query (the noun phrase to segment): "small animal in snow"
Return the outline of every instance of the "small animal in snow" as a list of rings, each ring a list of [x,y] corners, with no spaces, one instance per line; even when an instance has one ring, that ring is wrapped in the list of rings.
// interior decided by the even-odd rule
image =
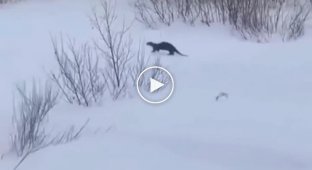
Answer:
[[[155,43],[151,42],[147,42],[146,45],[151,46],[153,49],[152,53],[153,52],[157,52],[161,50],[165,50],[169,52],[169,55],[174,55],[174,53],[176,53],[182,56],[188,56],[186,55],[185,55],[178,51],[171,43],[165,42]]]
[[[220,93],[216,96],[215,100],[218,101],[222,98],[228,99],[229,95],[228,93],[222,92]]]

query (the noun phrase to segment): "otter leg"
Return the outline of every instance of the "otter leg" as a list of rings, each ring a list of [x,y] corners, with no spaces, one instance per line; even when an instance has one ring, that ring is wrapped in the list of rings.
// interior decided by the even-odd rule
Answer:
[[[155,49],[154,47],[152,52],[158,52],[160,50],[156,48]]]
[[[172,50],[170,50],[169,53],[169,55],[174,55],[174,51]]]

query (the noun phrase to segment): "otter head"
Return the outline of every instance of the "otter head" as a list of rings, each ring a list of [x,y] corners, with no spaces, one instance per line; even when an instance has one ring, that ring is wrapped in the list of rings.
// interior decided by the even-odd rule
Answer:
[[[148,42],[145,44],[153,47],[154,45],[154,43],[152,42]]]

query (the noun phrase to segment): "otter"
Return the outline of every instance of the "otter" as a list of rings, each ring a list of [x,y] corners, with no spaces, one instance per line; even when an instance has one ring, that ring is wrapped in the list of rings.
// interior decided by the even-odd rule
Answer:
[[[152,42],[147,42],[146,45],[148,45],[152,47],[153,49],[152,53],[153,52],[157,52],[156,51],[158,52],[160,50],[165,50],[169,52],[169,55],[174,55],[174,53],[177,53],[182,56],[188,56],[186,55],[185,55],[180,52],[171,44],[167,42],[154,43]]]

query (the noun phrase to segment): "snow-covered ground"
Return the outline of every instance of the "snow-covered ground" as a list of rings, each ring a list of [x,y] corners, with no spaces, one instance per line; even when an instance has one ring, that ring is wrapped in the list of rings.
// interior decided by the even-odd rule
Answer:
[[[59,104],[50,114],[50,124],[58,130],[75,124],[80,125],[89,118],[90,122],[80,139],[71,143],[46,148],[29,156],[19,168],[21,170],[145,170],[304,170],[312,170],[312,55],[312,22],[307,26],[306,35],[297,41],[284,43],[277,40],[270,43],[260,44],[241,40],[226,27],[216,25],[212,27],[200,26],[194,27],[179,23],[156,30],[149,30],[139,23],[135,22],[131,31],[136,43],[148,41],[170,41],[182,52],[190,57],[162,56],[162,62],[173,75],[176,83],[176,89],[171,99],[165,103],[157,106],[147,104],[134,93],[133,97],[114,102],[104,101],[103,105],[90,108],[83,108],[69,105],[64,102]],[[79,41],[90,40],[95,34],[88,22],[92,7],[97,4],[96,0],[30,0],[15,4],[9,4],[0,8],[0,95],[0,154],[6,154],[0,161],[0,170],[11,170],[19,160],[16,156],[7,153],[10,147],[11,120],[13,96],[16,83],[40,78],[44,79],[55,66],[51,42],[51,35],[64,34],[74,37]],[[127,0],[119,0],[117,4],[119,15],[131,20],[134,14]],[[216,102],[215,98],[221,91],[229,94],[229,99]],[[145,53],[149,53],[151,49],[147,48]]]

